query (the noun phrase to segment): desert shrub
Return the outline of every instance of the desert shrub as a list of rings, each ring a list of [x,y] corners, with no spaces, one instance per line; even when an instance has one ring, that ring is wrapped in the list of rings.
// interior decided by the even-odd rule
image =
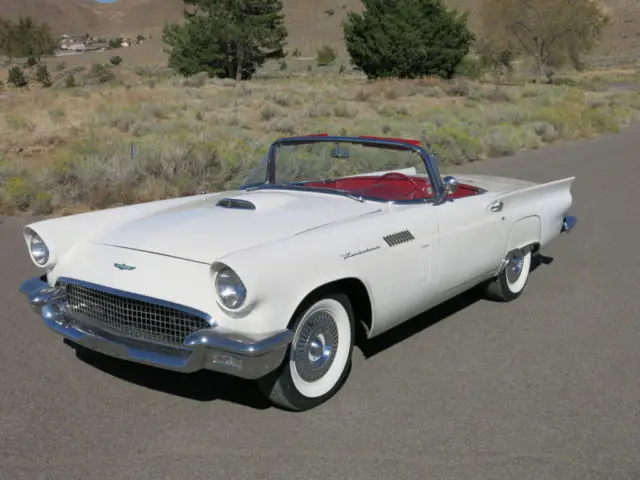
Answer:
[[[65,88],[72,88],[76,86],[76,81],[73,72],[69,72],[65,77]]]
[[[19,88],[24,87],[28,85],[28,81],[22,69],[16,66],[14,66],[9,70],[8,74],[8,78],[7,82]]]
[[[121,37],[117,37],[109,40],[108,44],[110,49],[116,49],[121,47],[123,42],[123,38]]]
[[[207,82],[209,78],[206,72],[201,72],[190,77],[185,78],[182,82],[183,86],[190,87],[200,88],[204,86]]]
[[[68,93],[33,92],[28,108],[24,108],[23,93],[0,97],[0,142],[6,145],[4,162],[0,160],[0,212],[29,211],[43,214],[99,208],[184,195],[204,189],[211,191],[237,186],[274,138],[299,133],[327,132],[331,134],[379,135],[427,139],[443,165],[464,163],[492,156],[501,156],[570,138],[584,137],[620,129],[639,118],[640,97],[639,93],[601,94],[585,91],[582,86],[530,85],[526,87],[500,86],[500,94],[494,94],[494,87],[463,79],[461,92],[448,97],[443,90],[455,83],[432,78],[413,81],[388,80],[372,82],[335,76],[315,76],[301,80],[246,82],[208,80],[212,88],[182,89],[182,79],[165,83],[160,93],[147,89],[144,77],[130,89],[78,89]],[[47,162],[24,160],[31,153],[46,155]],[[77,102],[76,93],[88,102]],[[77,106],[87,104],[84,111]]]
[[[268,104],[267,103],[260,111],[260,116],[263,121],[267,121],[279,115],[279,111],[278,110],[275,106]]]
[[[322,45],[316,52],[316,59],[318,66],[325,66],[330,64],[335,61],[337,56],[335,50],[331,46],[327,45]]]
[[[36,76],[37,81],[41,83],[45,87],[49,87],[53,84],[46,64],[40,64],[37,69]]]
[[[123,59],[119,56],[112,56],[110,59],[110,63],[115,66],[117,66],[121,64],[122,60]]]
[[[98,84],[111,82],[115,79],[115,75],[113,71],[107,66],[99,63],[94,63],[91,68],[90,72],[86,76],[86,84]]]
[[[480,59],[466,55],[461,61],[456,68],[456,75],[472,79],[479,79],[484,74],[484,69]]]
[[[334,106],[333,111],[334,116],[344,118],[356,118],[359,112],[357,108],[346,103],[340,103]]]

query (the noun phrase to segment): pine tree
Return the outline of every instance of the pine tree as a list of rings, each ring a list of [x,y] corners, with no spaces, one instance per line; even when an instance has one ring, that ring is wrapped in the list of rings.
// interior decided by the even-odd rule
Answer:
[[[287,36],[281,0],[184,0],[185,4],[192,7],[190,11],[185,10],[185,24],[166,24],[163,33],[163,39],[166,45],[165,51],[169,54],[169,66],[184,76],[191,76],[200,72],[206,72],[211,76],[228,77],[240,80],[251,78],[259,67],[269,58],[284,58],[283,50]]]
[[[18,21],[15,23],[0,18],[0,55],[6,55],[9,59],[16,58],[26,58],[28,66],[34,66],[40,61],[42,57],[53,55],[56,47],[56,42],[49,25],[44,22],[40,23],[36,22],[30,17],[20,17]]]

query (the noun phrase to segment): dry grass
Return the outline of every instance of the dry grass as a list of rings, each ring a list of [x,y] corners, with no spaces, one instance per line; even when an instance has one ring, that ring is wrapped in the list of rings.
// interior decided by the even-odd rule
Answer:
[[[98,84],[89,72],[77,72],[77,79],[87,85],[65,89],[60,78],[52,89],[10,90],[0,96],[0,212],[30,211],[38,214],[65,213],[234,187],[240,183],[251,167],[259,161],[271,141],[278,136],[320,132],[414,137],[429,141],[443,164],[454,164],[536,148],[561,140],[591,137],[600,133],[616,131],[637,119],[640,109],[640,95],[634,92],[610,93],[590,79],[576,79],[573,86],[498,86],[467,81],[445,82],[433,80],[367,82],[354,74],[284,74],[279,78],[237,83],[198,76],[186,80],[169,76],[162,67],[137,69],[137,74],[118,66],[115,81]]]

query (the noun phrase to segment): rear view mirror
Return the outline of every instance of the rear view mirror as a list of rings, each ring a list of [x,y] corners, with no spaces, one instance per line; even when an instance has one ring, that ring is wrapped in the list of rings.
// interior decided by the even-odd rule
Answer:
[[[339,145],[335,145],[337,146],[331,151],[331,157],[339,159],[350,158],[349,150],[346,148]]]

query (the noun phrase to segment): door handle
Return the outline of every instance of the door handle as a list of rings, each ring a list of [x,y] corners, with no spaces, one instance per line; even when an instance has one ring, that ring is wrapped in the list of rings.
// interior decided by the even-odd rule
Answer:
[[[489,209],[493,212],[499,212],[502,210],[503,206],[503,202],[499,200],[490,205]]]

